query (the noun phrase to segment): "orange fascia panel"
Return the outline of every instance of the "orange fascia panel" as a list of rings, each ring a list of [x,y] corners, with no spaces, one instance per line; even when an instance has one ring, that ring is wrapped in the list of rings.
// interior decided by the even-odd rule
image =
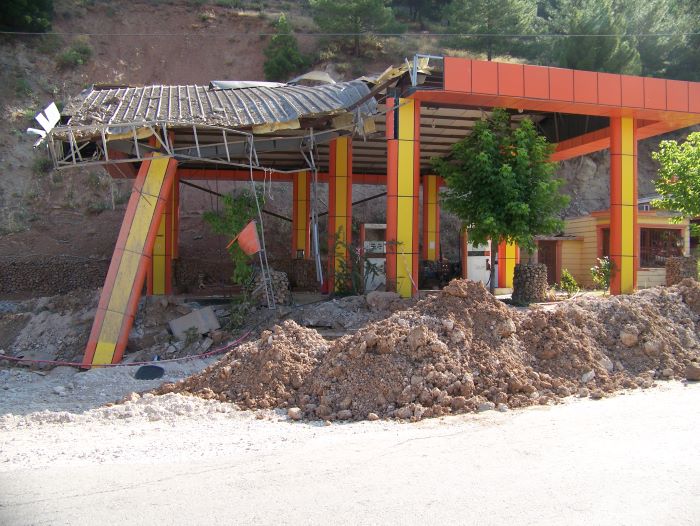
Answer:
[[[454,91],[467,93],[472,91],[472,64],[470,59],[451,57],[444,57],[444,85],[446,91]]]
[[[625,75],[621,75],[622,102],[622,106],[629,107],[640,108],[644,107],[644,85],[643,78]]]
[[[597,73],[588,71],[574,70],[574,100],[578,103],[583,103],[598,104],[598,90]]]
[[[667,100],[667,109],[671,111],[677,111],[688,112],[688,82],[673,80],[666,80]]]
[[[688,105],[688,111],[696,113],[700,113],[700,83],[694,82],[688,84],[688,98],[689,96]]]
[[[478,61],[474,60],[472,63],[472,91],[476,93],[489,94],[498,95],[498,63],[486,61]]]
[[[524,97],[524,69],[522,65],[506,63],[498,63],[498,89],[500,95],[520,97]]]
[[[525,65],[524,68],[524,89],[525,97],[532,98],[545,99],[549,99],[549,68],[545,67]]]
[[[666,110],[666,82],[664,79],[648,78],[643,78],[644,86],[644,108]]]
[[[620,75],[607,73],[598,73],[598,103],[613,106],[620,106],[622,103],[622,91]]]
[[[573,83],[574,81],[573,70],[562,69],[558,68],[550,68],[549,72],[550,94],[551,99],[563,101],[573,101],[574,93]]]

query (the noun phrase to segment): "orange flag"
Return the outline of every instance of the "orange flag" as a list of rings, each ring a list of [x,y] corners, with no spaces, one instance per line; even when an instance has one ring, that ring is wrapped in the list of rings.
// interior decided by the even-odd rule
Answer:
[[[251,220],[231,242],[226,247],[228,250],[237,240],[240,247],[247,255],[251,255],[255,254],[261,250],[261,247],[257,231],[255,220]]]

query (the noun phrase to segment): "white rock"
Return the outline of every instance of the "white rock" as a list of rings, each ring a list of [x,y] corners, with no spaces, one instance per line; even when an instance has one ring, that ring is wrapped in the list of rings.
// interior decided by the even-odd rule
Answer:
[[[65,396],[66,392],[65,388],[62,386],[55,386],[52,390],[54,394],[61,396]]]
[[[503,403],[499,403],[496,408],[499,412],[506,412],[509,410],[508,405]]]
[[[495,403],[488,401],[487,402],[483,402],[478,405],[477,411],[479,412],[483,412],[491,410],[494,410],[496,407]]]
[[[604,355],[600,361],[600,365],[609,372],[613,372],[613,371],[615,367],[612,361],[608,357]]]
[[[585,384],[589,382],[595,378],[595,371],[591,370],[582,375],[581,380],[581,382]]]
[[[452,331],[454,327],[454,322],[451,318],[447,318],[442,320],[442,324],[444,328],[448,331]]]

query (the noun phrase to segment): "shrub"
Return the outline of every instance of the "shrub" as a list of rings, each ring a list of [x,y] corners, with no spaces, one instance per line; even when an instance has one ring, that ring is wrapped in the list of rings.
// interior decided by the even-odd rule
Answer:
[[[580,288],[576,280],[567,269],[563,269],[561,279],[559,285],[559,289],[567,293],[567,296],[570,297],[579,292]]]
[[[92,55],[92,49],[86,41],[77,40],[70,48],[58,56],[58,64],[60,68],[65,69],[75,68],[86,63]]]
[[[606,291],[609,289],[612,276],[615,270],[615,264],[608,256],[597,259],[598,264],[590,269],[591,276],[596,288]]]

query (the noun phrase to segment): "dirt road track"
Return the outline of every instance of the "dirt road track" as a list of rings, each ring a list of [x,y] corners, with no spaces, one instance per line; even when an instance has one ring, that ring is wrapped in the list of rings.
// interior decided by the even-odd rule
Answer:
[[[537,408],[503,414],[493,412],[406,424],[370,422],[325,427],[295,423],[233,419],[219,422],[205,434],[195,421],[184,420],[173,427],[151,422],[155,430],[130,444],[131,450],[99,464],[87,465],[85,456],[71,453],[75,438],[68,426],[45,426],[45,447],[62,453],[45,467],[32,469],[33,461],[21,465],[11,449],[23,446],[22,429],[7,432],[2,441],[0,484],[0,523],[8,525],[49,524],[380,524],[572,524],[687,525],[700,523],[700,386],[671,383],[652,390],[622,395],[601,401],[577,400],[557,407]],[[102,432],[104,441],[93,445],[101,454],[135,434],[127,422],[109,422],[85,431],[85,440],[94,440]],[[218,460],[213,455],[212,446],[219,448]],[[149,461],[149,450],[160,452]]]

